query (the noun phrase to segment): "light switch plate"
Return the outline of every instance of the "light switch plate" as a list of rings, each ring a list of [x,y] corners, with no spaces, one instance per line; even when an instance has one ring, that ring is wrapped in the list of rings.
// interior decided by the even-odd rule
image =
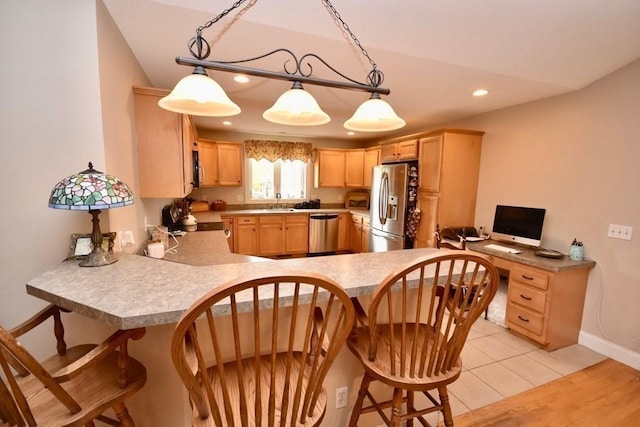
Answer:
[[[620,225],[614,224],[610,224],[608,231],[608,237],[613,238],[627,240],[631,240],[633,227],[631,226]]]

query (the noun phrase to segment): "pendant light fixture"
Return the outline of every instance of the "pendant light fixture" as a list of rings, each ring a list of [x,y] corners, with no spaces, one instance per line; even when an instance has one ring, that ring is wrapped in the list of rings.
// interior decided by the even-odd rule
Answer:
[[[390,89],[380,87],[385,77],[329,0],[322,0],[323,4],[332,18],[341,25],[372,66],[365,83],[353,79],[340,72],[316,54],[306,53],[299,58],[290,50],[282,48],[251,58],[232,61],[209,61],[210,46],[201,33],[247,1],[238,0],[213,19],[196,29],[196,36],[189,41],[188,48],[193,58],[185,57],[176,57],[177,64],[195,67],[193,74],[182,79],[170,93],[157,103],[160,107],[170,111],[197,116],[210,116],[221,117],[239,114],[241,110],[226,94],[219,84],[209,77],[206,70],[215,70],[293,82],[293,87],[281,95],[274,105],[263,113],[263,118],[274,123],[297,126],[313,126],[327,124],[331,119],[320,107],[311,94],[303,89],[302,85],[306,84],[368,92],[370,96],[344,124],[347,129],[365,132],[375,132],[395,130],[405,126],[405,121],[398,116],[387,102],[381,99],[379,95],[389,95]],[[276,54],[285,54],[291,57],[284,62],[283,71],[274,71],[238,65],[263,59]],[[308,60],[320,63],[344,80],[331,80],[318,78],[311,76],[313,68]],[[294,64],[291,68],[291,58]]]
[[[299,126],[309,126],[322,125],[330,122],[330,118],[320,107],[315,99],[309,92],[305,91],[300,82],[297,81],[293,83],[292,88],[282,94],[271,108],[270,108],[263,113],[263,118],[268,121],[279,124]]]

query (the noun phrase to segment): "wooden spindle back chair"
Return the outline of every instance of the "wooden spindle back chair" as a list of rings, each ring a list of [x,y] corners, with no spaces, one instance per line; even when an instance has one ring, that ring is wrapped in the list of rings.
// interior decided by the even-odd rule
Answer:
[[[385,278],[372,297],[368,311],[355,301],[358,324],[347,343],[366,370],[349,425],[356,426],[360,413],[377,411],[388,425],[398,426],[405,421],[411,426],[414,417],[426,422],[423,416],[431,412],[442,411],[446,426],[452,426],[452,417],[447,394],[446,385],[456,380],[461,372],[461,353],[472,324],[480,316],[496,293],[499,279],[495,266],[485,258],[461,251],[421,257]],[[378,380],[393,388],[393,398],[379,403],[369,391],[370,382]],[[415,408],[414,392],[423,392],[432,406],[419,410]],[[475,292],[464,292],[465,286],[472,286]],[[391,407],[391,418],[383,411]],[[372,403],[364,408],[365,397]],[[406,413],[401,409],[406,402]],[[452,311],[449,307],[459,308]]]
[[[99,345],[87,344],[67,348],[64,338],[64,329],[60,314],[63,310],[56,306],[51,305],[17,327],[8,330],[0,326],[0,426],[74,426],[93,425],[93,420],[99,420],[114,425],[135,426],[124,402],[146,383],[146,371],[143,365],[128,355],[127,347],[128,339],[140,339],[145,333],[143,328],[116,332]],[[57,344],[57,353],[42,362],[37,361],[16,339],[36,327],[52,317]],[[103,415],[110,407],[114,410],[118,420]]]
[[[326,406],[326,392],[323,387],[323,381],[331,365],[348,336],[354,322],[354,309],[349,297],[340,285],[323,276],[304,272],[285,272],[272,276],[255,276],[237,279],[220,286],[199,299],[184,313],[175,329],[171,351],[174,365],[188,391],[193,411],[192,424],[212,426],[302,426],[319,425],[323,418]]]

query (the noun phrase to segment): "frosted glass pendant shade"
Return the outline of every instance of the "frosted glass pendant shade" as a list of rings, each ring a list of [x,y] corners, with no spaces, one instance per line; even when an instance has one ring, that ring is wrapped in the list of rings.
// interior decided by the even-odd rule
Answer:
[[[222,117],[236,115],[241,112],[240,107],[230,100],[220,85],[205,74],[196,74],[195,73],[181,79],[171,92],[166,96],[158,101],[158,105],[164,109],[178,113],[197,116]]]
[[[330,122],[330,118],[319,106],[313,96],[304,90],[300,82],[294,82],[293,87],[281,95],[271,108],[270,108],[263,113],[263,118],[268,121],[279,124],[298,126],[309,126],[322,125]]]
[[[377,93],[373,93],[369,99],[359,106],[353,116],[344,123],[344,127],[349,130],[364,132],[377,132],[395,130],[405,126],[406,122],[396,114],[392,107],[385,101],[381,99]]]

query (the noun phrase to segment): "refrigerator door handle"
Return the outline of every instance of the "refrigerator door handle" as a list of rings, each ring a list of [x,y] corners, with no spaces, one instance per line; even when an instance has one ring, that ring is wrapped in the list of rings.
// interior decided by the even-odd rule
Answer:
[[[381,224],[383,225],[386,223],[387,217],[388,203],[389,183],[388,174],[385,170],[382,175],[380,189],[379,189],[378,212],[378,216]]]

